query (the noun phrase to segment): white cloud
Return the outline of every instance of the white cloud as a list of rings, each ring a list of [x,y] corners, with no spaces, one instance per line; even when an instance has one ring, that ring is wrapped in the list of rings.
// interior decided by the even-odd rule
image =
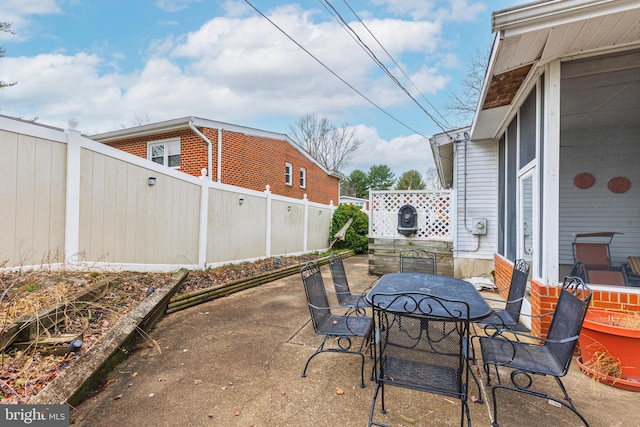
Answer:
[[[176,12],[188,8],[191,3],[196,2],[203,1],[201,0],[157,0],[156,5],[157,7],[168,12]]]
[[[232,123],[247,124],[259,118],[281,116],[295,118],[308,112],[326,116],[339,123],[348,121],[355,125],[352,113],[371,106],[264,19],[253,13],[241,15],[238,3],[228,2],[227,7],[236,11],[235,16],[215,17],[190,33],[158,37],[151,42],[138,69],[127,74],[119,73],[117,50],[113,49],[103,57],[98,55],[41,55],[33,57],[3,58],[0,81],[19,81],[16,86],[0,91],[2,113],[28,118],[38,116],[41,122],[64,127],[69,116],[77,117],[81,131],[90,133],[114,130],[130,124],[136,115],[162,120],[188,115],[194,115]],[[413,110],[417,108],[353,41],[337,23],[297,5],[286,5],[270,10],[270,18],[332,70],[383,108],[410,105]],[[443,90],[450,79],[439,67],[452,61],[438,52],[443,35],[441,26],[434,22],[376,18],[366,23],[397,61],[407,56],[403,66],[423,94],[431,95]],[[395,159],[399,148],[409,144],[409,137],[380,142],[377,134],[373,139],[375,152],[384,153],[379,159]],[[375,41],[360,29],[361,36],[385,63],[390,63]],[[417,157],[410,155],[394,160],[401,173],[408,168],[401,165]],[[411,55],[419,57],[420,69],[407,66]],[[188,3],[164,3],[165,8],[180,7]],[[54,14],[57,4],[51,0],[48,10]],[[412,84],[403,81],[404,86],[413,92]],[[286,132],[285,128],[266,128],[270,130]],[[422,149],[427,160],[428,148],[426,144]]]
[[[394,138],[388,141],[380,138],[376,129],[371,127],[356,126],[356,136],[364,142],[353,157],[346,174],[348,174],[356,168],[368,173],[370,166],[383,164],[389,167],[394,173],[397,179],[406,171],[414,169],[424,175],[429,168],[434,167],[433,158],[428,139],[418,135],[402,136]]]

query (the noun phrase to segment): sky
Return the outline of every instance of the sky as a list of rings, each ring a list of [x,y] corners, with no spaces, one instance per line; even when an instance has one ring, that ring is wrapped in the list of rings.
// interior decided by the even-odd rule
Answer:
[[[353,127],[362,144],[343,173],[348,175],[354,168],[367,172],[372,165],[387,164],[397,177],[413,168],[424,174],[433,164],[428,136],[464,125],[446,106],[469,70],[472,57],[489,50],[495,36],[491,32],[491,12],[524,4],[526,0],[309,0],[297,2],[286,0],[1,0],[0,22],[11,22],[14,34],[0,33],[0,45],[7,51],[0,61],[0,81],[18,83],[0,90],[0,113],[66,129],[68,118],[76,118],[80,132],[89,135],[160,121],[192,116],[291,135],[290,126],[306,113],[328,118],[333,125]]]

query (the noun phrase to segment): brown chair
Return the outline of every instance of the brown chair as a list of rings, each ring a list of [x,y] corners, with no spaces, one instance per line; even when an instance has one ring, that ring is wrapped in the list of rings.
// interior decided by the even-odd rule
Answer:
[[[616,232],[597,232],[593,233],[581,233],[576,235],[572,244],[574,257],[574,265],[571,275],[580,277],[587,283],[591,283],[618,286],[627,286],[627,280],[624,269],[614,269],[611,262],[610,247],[613,237],[617,234],[623,234]]]

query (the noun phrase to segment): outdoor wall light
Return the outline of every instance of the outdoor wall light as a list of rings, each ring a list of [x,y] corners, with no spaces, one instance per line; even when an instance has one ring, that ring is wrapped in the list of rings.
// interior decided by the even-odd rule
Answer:
[[[156,183],[156,178],[154,177],[149,177],[148,180],[148,185],[150,186],[154,186]]]
[[[287,211],[290,212],[291,210],[291,206],[287,206]]]
[[[243,205],[244,201],[244,198],[239,198],[239,205]]]

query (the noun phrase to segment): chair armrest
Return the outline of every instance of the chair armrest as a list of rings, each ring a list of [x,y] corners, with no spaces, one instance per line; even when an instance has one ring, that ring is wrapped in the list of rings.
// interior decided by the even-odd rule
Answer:
[[[517,331],[513,331],[508,329],[498,329],[494,334],[489,337],[492,339],[497,339],[510,340],[507,338],[502,336],[502,333],[505,332],[519,337],[523,337],[547,343],[559,343],[557,344],[565,343],[577,340],[580,337],[577,335],[559,340],[555,340],[541,337],[532,335]]]
[[[495,299],[491,298],[483,297],[485,300],[495,302],[511,303],[518,302],[524,300],[524,297],[519,298],[514,300],[507,300]]]

